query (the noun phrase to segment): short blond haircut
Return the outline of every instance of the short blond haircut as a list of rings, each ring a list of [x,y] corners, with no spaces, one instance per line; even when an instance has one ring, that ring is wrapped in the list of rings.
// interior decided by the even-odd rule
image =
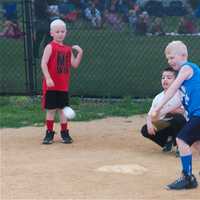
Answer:
[[[166,46],[165,50],[165,54],[170,54],[183,55],[187,57],[188,57],[188,53],[187,46],[181,41],[173,41],[171,42]]]
[[[55,19],[57,20],[52,21],[50,25],[50,30],[52,30],[56,27],[59,26],[63,26],[66,30],[66,25],[64,21],[60,19]]]

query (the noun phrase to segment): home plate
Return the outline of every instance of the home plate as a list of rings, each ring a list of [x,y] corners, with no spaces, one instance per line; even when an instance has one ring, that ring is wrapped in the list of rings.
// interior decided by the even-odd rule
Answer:
[[[141,175],[147,171],[147,169],[142,166],[135,164],[129,164],[125,165],[109,165],[103,166],[95,170],[98,171],[102,172],[117,173],[128,174],[137,175]]]

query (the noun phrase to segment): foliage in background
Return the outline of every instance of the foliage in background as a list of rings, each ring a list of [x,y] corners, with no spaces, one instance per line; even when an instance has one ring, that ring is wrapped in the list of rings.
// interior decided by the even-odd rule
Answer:
[[[115,100],[97,100],[99,99],[93,100],[86,100],[78,98],[71,98],[71,106],[76,112],[76,117],[73,121],[86,121],[108,117],[121,116],[126,117],[137,114],[142,114],[147,112],[149,108],[151,103],[151,99],[139,100],[134,100],[129,97],[124,97],[126,98]],[[35,97],[27,97],[21,96],[19,97],[0,97],[0,128],[11,127],[36,126],[44,126],[45,113],[41,109],[41,100],[39,96]],[[58,116],[56,120],[58,122]]]

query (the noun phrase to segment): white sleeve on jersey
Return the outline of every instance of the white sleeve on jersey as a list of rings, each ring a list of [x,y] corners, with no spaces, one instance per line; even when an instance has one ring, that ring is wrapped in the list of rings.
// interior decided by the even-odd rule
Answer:
[[[150,115],[152,111],[157,105],[161,100],[164,94],[162,91],[161,93],[160,93],[153,98],[155,99],[153,99],[151,107],[148,113]]]
[[[160,117],[159,117],[160,119],[164,118],[165,115],[170,112],[182,106],[182,101],[181,103],[182,97],[182,96],[180,92],[181,91],[177,91],[177,92],[163,107],[160,112]],[[152,109],[161,101],[164,96],[164,92],[162,92],[158,94],[153,100],[152,105],[150,109],[148,114],[151,114]]]

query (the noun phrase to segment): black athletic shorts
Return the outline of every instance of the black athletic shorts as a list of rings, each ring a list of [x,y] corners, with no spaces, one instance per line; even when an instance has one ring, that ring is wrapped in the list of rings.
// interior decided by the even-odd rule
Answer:
[[[178,134],[177,137],[182,140],[190,146],[195,142],[199,140],[200,140],[200,117],[194,116],[185,124],[185,125]]]
[[[65,106],[69,106],[69,97],[68,92],[58,91],[47,91],[45,97],[45,109],[61,109],[65,107]]]

